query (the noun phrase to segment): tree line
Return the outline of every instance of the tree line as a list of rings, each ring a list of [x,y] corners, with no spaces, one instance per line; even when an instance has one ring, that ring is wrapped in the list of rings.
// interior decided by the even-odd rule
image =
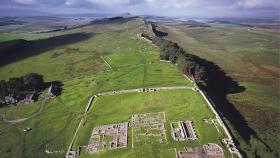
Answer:
[[[166,60],[170,61],[174,64],[178,64],[179,69],[185,74],[195,80],[197,85],[201,87],[203,87],[207,86],[207,79],[206,70],[204,66],[200,63],[197,57],[184,51],[178,44],[163,38],[158,37],[154,36],[156,37],[149,38],[152,39],[152,43],[159,47],[160,51],[160,59],[162,60]]]
[[[6,96],[8,96],[16,98],[20,97],[23,93],[29,92],[33,92],[34,93],[40,91],[44,89],[46,84],[45,83],[42,75],[35,73],[31,73],[20,77],[15,77],[11,78],[7,81],[3,80],[0,81],[0,100],[4,101]]]

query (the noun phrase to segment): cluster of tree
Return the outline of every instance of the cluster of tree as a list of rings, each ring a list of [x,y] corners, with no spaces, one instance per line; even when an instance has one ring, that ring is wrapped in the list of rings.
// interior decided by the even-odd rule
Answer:
[[[7,81],[3,80],[0,81],[0,97],[2,101],[3,101],[6,96],[8,96],[19,97],[22,93],[27,92],[34,92],[40,91],[45,88],[45,83],[42,75],[34,73],[30,73],[21,77],[17,77],[11,78]]]
[[[163,37],[168,35],[168,33],[160,31],[157,29],[158,26],[152,23],[151,26],[153,33],[158,37]]]
[[[153,44],[154,44],[160,48],[160,59],[163,60],[168,60],[175,64],[177,63],[181,71],[188,76],[189,76],[195,79],[197,85],[201,87],[205,87],[207,83],[207,77],[205,68],[200,62],[197,57],[186,52],[176,43],[173,42],[159,37],[153,37],[152,40]]]

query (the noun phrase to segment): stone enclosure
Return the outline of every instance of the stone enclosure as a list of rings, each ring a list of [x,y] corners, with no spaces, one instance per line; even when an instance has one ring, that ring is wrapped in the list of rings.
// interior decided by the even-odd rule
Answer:
[[[164,144],[168,143],[166,136],[166,129],[165,125],[166,121],[166,115],[164,111],[156,113],[136,114],[132,115],[130,127],[132,128],[132,148],[139,145],[146,144]],[[111,150],[115,149],[128,147],[128,133],[129,123],[124,121],[124,123],[103,125],[93,128],[88,145],[86,151],[89,154],[94,154],[100,151],[105,150]],[[209,143],[205,145],[196,147],[187,147],[181,150],[176,150],[176,158],[225,158],[222,148],[216,144]],[[179,121],[170,123],[171,127],[171,134],[174,140],[179,141],[183,141],[194,140],[198,139],[192,121],[186,120],[188,121]]]
[[[164,144],[167,142],[166,135],[165,122],[166,122],[165,118],[165,114],[164,112],[160,112],[158,113],[136,114],[132,116],[132,129],[134,142],[133,145],[138,146],[136,145],[147,144],[156,144],[154,143]]]
[[[182,150],[177,151],[176,156],[176,158],[223,158],[225,157],[223,151],[221,147],[216,144],[215,144],[210,143],[202,146],[191,148],[192,147],[187,147]]]
[[[195,130],[193,127],[193,125],[192,121],[179,121],[177,122],[172,122],[171,125],[172,136],[174,140],[179,141],[192,140],[196,140],[197,138]]]
[[[89,154],[93,154],[99,151],[99,150],[110,149],[114,149],[127,147],[128,143],[128,122],[123,122],[125,123],[115,124],[105,125],[99,126],[94,128],[91,135],[88,146],[87,147],[87,151]]]

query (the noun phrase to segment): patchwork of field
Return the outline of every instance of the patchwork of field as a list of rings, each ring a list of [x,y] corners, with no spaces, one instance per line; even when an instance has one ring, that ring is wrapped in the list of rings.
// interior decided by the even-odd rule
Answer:
[[[56,32],[61,29],[62,31],[65,27],[70,28],[71,28],[75,26],[78,26],[90,23],[93,19],[98,18],[96,17],[80,18],[60,17],[47,17],[42,16],[38,17],[0,17],[0,32],[3,33],[15,33],[34,32],[32,33],[41,32]]]
[[[244,92],[235,94],[231,94],[227,96],[230,101],[245,119],[246,123],[254,130],[263,142],[261,142],[252,137],[243,141],[239,134],[235,132],[235,136],[240,140],[241,146],[249,155],[257,152],[262,157],[275,157],[280,144],[279,139],[275,139],[279,132],[279,119],[275,119],[279,117],[279,76],[280,72],[279,57],[279,29],[269,29],[251,28],[234,25],[211,24],[211,27],[192,27],[192,28],[177,24],[160,24],[160,30],[169,33],[166,38],[176,42],[188,52],[215,63],[225,71],[227,75],[232,78],[245,88]],[[269,155],[272,149],[274,153]]]
[[[63,82],[63,87],[62,94],[53,100],[47,102],[42,113],[37,116],[22,123],[16,125],[6,124],[0,121],[0,141],[6,143],[0,143],[0,157],[6,158],[31,157],[64,157],[79,122],[82,117],[88,117],[89,120],[97,117],[101,119],[99,123],[113,122],[105,118],[115,106],[106,107],[102,113],[95,115],[95,107],[92,108],[93,112],[88,116],[83,116],[83,110],[90,96],[97,93],[106,91],[146,87],[175,86],[193,86],[177,69],[176,66],[169,63],[161,62],[158,59],[159,51],[154,46],[138,37],[138,27],[144,23],[141,19],[132,19],[130,20],[123,20],[110,23],[90,25],[85,27],[66,31],[47,34],[9,34],[9,39],[6,35],[0,34],[1,41],[20,38],[38,41],[43,40],[48,42],[48,45],[43,45],[41,50],[35,50],[33,54],[7,64],[0,67],[0,79],[7,79],[33,72],[42,74],[47,82],[57,80]],[[53,37],[69,38],[69,36],[63,36],[84,32],[91,34],[85,39],[69,43],[61,43],[52,48]],[[33,104],[20,106],[17,109],[16,118],[26,117],[38,110],[40,101]],[[5,107],[0,107],[0,113],[5,113],[8,119],[13,119],[13,104]],[[116,120],[128,120],[132,113],[121,116],[114,112]],[[85,139],[78,139],[77,142],[81,141],[87,145],[88,141],[87,134]],[[27,133],[22,130],[27,127],[31,127],[33,129]],[[102,58],[108,61],[114,68],[110,68]],[[121,107],[117,110],[125,112],[127,107]],[[118,152],[125,154],[127,150],[120,149]],[[87,124],[98,124],[95,120]],[[87,132],[91,132],[91,126],[89,126]],[[109,98],[108,102],[114,103]]]
[[[187,146],[193,147],[209,143],[215,143],[222,147],[227,157],[230,157],[228,150],[225,145],[221,143],[222,139],[226,137],[225,133],[221,129],[219,133],[213,124],[204,123],[203,118],[215,118],[215,116],[210,109],[199,93],[191,90],[163,90],[155,92],[120,94],[109,96],[97,97],[93,103],[89,113],[85,116],[85,120],[76,138],[73,149],[76,150],[80,145],[82,149],[80,157],[148,157],[177,157],[174,148],[181,149]],[[103,151],[90,155],[86,153],[85,146],[88,145],[90,136],[93,128],[102,125],[122,123],[128,121],[130,124],[128,140],[128,147],[126,148]],[[179,142],[174,140],[171,133],[170,122],[179,121],[181,120],[192,120],[198,136],[198,140],[181,141]],[[143,115],[142,119],[140,123],[134,122],[132,116],[139,115]]]

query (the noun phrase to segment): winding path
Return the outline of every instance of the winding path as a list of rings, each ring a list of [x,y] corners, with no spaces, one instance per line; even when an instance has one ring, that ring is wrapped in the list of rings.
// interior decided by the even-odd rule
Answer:
[[[4,123],[11,123],[15,124],[23,122],[34,117],[38,115],[43,111],[45,104],[48,99],[44,97],[44,98],[41,103],[39,109],[36,111],[38,112],[36,112],[30,116],[25,118],[16,119],[12,120],[7,120],[5,114],[1,114],[0,117]]]

